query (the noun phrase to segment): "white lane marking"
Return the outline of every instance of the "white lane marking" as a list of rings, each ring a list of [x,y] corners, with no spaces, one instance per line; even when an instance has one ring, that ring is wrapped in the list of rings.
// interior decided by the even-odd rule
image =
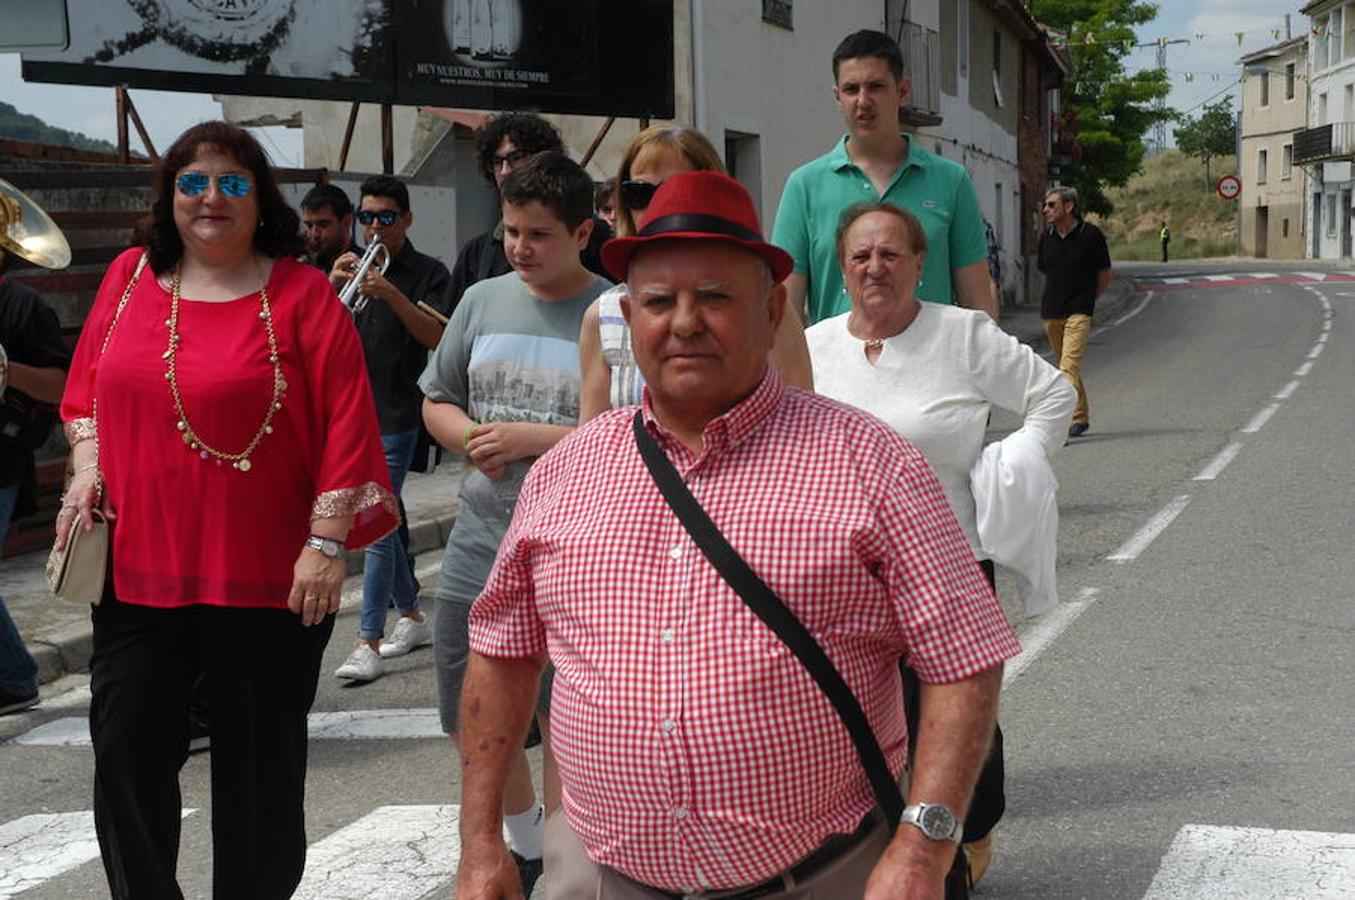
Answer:
[[[99,851],[92,810],[74,812],[32,814],[0,825],[0,900],[18,895],[99,857]],[[193,809],[184,809],[180,815],[185,818],[194,813]]]
[[[1304,378],[1310,373],[1313,367],[1313,363],[1310,361],[1302,364],[1293,373],[1296,378]]]
[[[1329,317],[1324,317],[1322,323],[1320,330],[1324,333],[1330,332],[1332,327],[1331,320]]]
[[[1237,279],[1235,275],[1222,274],[1220,275],[1208,275],[1204,276],[1204,280],[1212,282],[1231,282]]]
[[[459,858],[459,805],[382,806],[314,844],[307,851],[305,876],[293,895],[294,900],[369,900],[423,897],[445,885],[454,877]]]
[[[1122,316],[1110,324],[1110,327],[1115,327],[1125,323],[1144,310],[1154,296],[1153,292],[1149,291],[1144,296],[1141,302],[1133,309],[1127,312]]]
[[[1280,403],[1271,403],[1257,412],[1251,420],[1240,431],[1246,434],[1256,433],[1264,426],[1280,407]]]
[[[1249,273],[1248,277],[1261,279],[1274,278],[1279,277],[1277,273]]]
[[[1187,278],[1174,277],[1172,278],[1165,278],[1161,281],[1165,284],[1189,284],[1192,282]]]
[[[346,740],[445,738],[437,709],[429,708],[417,709],[370,709],[311,713],[308,719],[309,736],[313,740],[335,739]]]
[[[1326,280],[1327,274],[1323,273],[1307,272],[1295,272],[1295,275],[1307,278],[1311,280],[1321,282]]]
[[[1100,589],[1093,587],[1083,588],[1074,600],[1060,604],[1041,616],[1035,626],[1020,635],[1023,651],[1006,663],[1003,678],[1003,688],[1007,687],[1018,677],[1084,612],[1099,598]]]
[[[1287,384],[1287,385],[1274,395],[1274,399],[1279,400],[1285,400],[1292,396],[1293,394],[1301,384],[1301,380],[1295,379]]]
[[[1329,337],[1329,332],[1323,331],[1315,340],[1315,346],[1324,344],[1328,341]]]
[[[1242,444],[1238,442],[1232,442],[1226,446],[1194,477],[1194,481],[1211,481],[1218,477],[1222,472],[1234,459],[1242,449]]]
[[[1111,562],[1124,563],[1133,561],[1182,513],[1191,500],[1190,495],[1179,495],[1171,500],[1136,533],[1106,559]]]
[[[1305,900],[1347,900],[1355,895],[1355,835],[1347,834],[1199,825],[1186,825],[1177,833],[1143,900],[1197,900],[1201,898],[1228,898],[1232,900],[1285,900],[1301,897]]]
[[[1307,356],[1308,359],[1314,360],[1321,356],[1324,349],[1323,344],[1319,343],[1311,350]]]
[[[314,740],[398,740],[444,738],[437,709],[432,708],[407,709],[366,709],[346,711],[312,712],[308,718],[309,737]],[[9,743],[28,746],[86,747],[92,744],[87,717],[65,717],[50,721],[12,739]]]

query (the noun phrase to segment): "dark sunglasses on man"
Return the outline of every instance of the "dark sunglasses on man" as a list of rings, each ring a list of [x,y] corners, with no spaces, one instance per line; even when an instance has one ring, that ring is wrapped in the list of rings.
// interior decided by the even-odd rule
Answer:
[[[219,174],[214,176],[200,172],[187,172],[178,176],[175,183],[178,190],[184,197],[197,197],[206,191],[214,180],[218,190],[224,196],[237,199],[249,195],[251,183],[248,175],[236,173]]]
[[[622,202],[627,209],[635,211],[647,208],[661,183],[653,183],[636,179],[622,181],[619,189]]]
[[[382,210],[378,211],[366,210],[359,210],[356,215],[359,223],[365,226],[373,224],[374,221],[379,221],[383,227],[390,227],[395,224],[401,213],[391,210]]]

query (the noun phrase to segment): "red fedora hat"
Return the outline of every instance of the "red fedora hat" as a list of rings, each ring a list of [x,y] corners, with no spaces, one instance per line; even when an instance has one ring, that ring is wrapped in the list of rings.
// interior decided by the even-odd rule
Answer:
[[[607,240],[602,249],[602,262],[618,281],[626,280],[630,258],[640,247],[657,240],[680,239],[716,240],[733,244],[759,256],[767,262],[777,283],[783,280],[793,271],[793,261],[786,252],[764,241],[750,195],[738,181],[721,173],[710,171],[693,171],[678,174],[665,179],[641,217],[636,236]]]

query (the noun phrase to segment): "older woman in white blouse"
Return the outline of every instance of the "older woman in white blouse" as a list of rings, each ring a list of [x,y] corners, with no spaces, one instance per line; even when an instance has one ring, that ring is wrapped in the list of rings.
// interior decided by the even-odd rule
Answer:
[[[918,220],[905,210],[887,203],[867,203],[850,207],[842,217],[837,239],[838,255],[852,310],[806,330],[817,392],[875,414],[921,449],[936,473],[959,522],[991,582],[994,572],[979,543],[969,474],[981,452],[991,407],[996,406],[1024,415],[1023,429],[1052,457],[1063,444],[1076,400],[1075,391],[1061,373],[996,325],[984,312],[917,300],[916,293],[926,251],[926,236]],[[966,848],[976,882],[991,856],[991,830],[1003,812],[1001,734],[997,732],[993,753],[980,778],[965,826]],[[910,730],[915,731],[916,702],[909,708]]]

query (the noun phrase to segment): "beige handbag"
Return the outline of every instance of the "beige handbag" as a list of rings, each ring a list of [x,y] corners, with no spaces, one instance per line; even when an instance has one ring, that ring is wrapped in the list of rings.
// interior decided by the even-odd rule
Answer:
[[[64,549],[58,550],[54,545],[46,565],[46,575],[50,590],[57,598],[74,603],[97,605],[102,597],[108,561],[109,548],[109,528],[105,516],[97,507],[102,494],[102,482],[96,483],[96,507],[90,511],[95,524],[89,532],[83,528],[78,516],[72,525]],[[123,293],[100,349],[100,356],[104,352],[135,285],[147,262],[147,255],[143,253]],[[92,407],[97,418],[97,402]]]
[[[98,604],[103,593],[109,550],[109,528],[103,513],[94,508],[91,512],[94,522],[93,530],[86,531],[78,517],[72,524],[65,548],[58,550],[54,547],[46,564],[46,576],[53,595],[60,599],[79,604]]]

